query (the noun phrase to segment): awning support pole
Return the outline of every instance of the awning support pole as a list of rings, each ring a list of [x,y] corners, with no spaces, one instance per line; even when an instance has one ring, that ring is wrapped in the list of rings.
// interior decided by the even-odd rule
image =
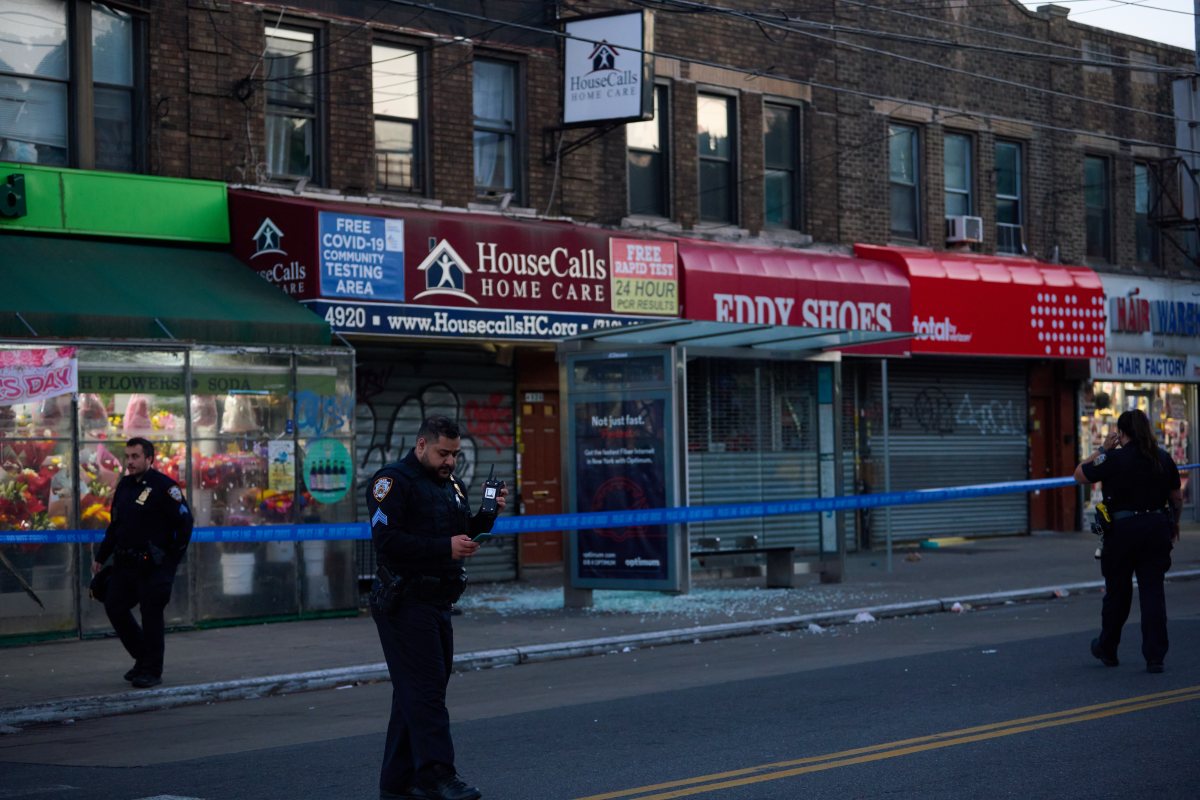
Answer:
[[[884,493],[892,492],[891,483],[890,454],[889,407],[888,359],[884,357],[881,362],[882,396],[882,414],[884,459]],[[888,573],[893,572],[892,557],[892,539],[891,506],[884,506],[886,546],[886,568]]]

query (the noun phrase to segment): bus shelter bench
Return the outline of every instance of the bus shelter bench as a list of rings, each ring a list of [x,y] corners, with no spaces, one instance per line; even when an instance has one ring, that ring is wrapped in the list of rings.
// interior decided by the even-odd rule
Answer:
[[[707,566],[710,559],[749,554],[763,554],[766,558],[766,588],[792,588],[794,584],[794,559],[795,547],[788,545],[760,545],[755,541],[743,541],[731,546],[721,547],[719,539],[697,541],[690,550],[690,556],[699,560],[701,566]]]

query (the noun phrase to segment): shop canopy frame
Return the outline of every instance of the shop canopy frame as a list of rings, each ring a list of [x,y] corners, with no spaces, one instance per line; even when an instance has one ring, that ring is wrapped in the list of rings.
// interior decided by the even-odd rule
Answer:
[[[812,357],[840,349],[908,339],[914,335],[911,331],[866,331],[837,328],[821,328],[745,323],[674,319],[591,331],[568,338],[563,343],[565,349],[581,349],[585,347],[678,346],[695,355],[729,355],[774,358],[782,356]]]

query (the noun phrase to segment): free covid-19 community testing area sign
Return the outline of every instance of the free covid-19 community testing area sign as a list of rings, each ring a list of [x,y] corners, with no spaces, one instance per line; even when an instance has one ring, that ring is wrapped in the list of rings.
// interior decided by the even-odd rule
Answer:
[[[318,216],[319,224],[318,250],[321,294],[326,297],[381,301],[404,301],[404,247],[403,220],[399,219],[321,211]]]

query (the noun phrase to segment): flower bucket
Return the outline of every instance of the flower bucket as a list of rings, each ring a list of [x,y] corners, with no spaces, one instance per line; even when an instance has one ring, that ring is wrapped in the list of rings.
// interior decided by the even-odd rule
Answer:
[[[222,590],[225,595],[245,596],[253,593],[253,579],[256,553],[222,553],[221,557],[222,575]]]

